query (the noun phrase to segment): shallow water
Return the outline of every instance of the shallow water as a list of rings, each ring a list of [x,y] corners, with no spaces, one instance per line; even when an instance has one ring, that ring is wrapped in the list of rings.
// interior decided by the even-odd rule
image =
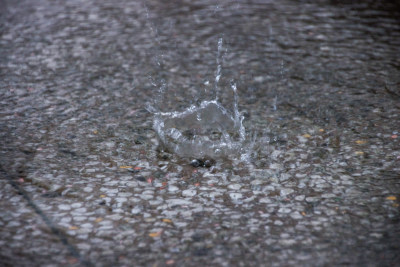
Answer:
[[[115,265],[145,264],[197,266],[205,264],[220,265],[262,265],[267,261],[274,265],[392,265],[398,262],[399,211],[400,91],[400,31],[398,6],[387,1],[312,1],[221,1],[218,5],[210,1],[141,1],[34,1],[3,1],[0,5],[0,163],[9,175],[2,173],[0,199],[2,214],[0,218],[0,259],[7,264],[75,264],[79,259],[71,246],[84,258],[100,266]],[[216,161],[210,168],[196,168],[190,165],[192,148],[185,158],[159,149],[159,135],[153,128],[154,112],[158,113],[168,125],[179,124],[169,112],[197,123],[191,116],[181,115],[190,107],[201,107],[201,102],[210,104],[199,110],[199,115],[217,114],[231,138],[240,143],[242,138],[237,126],[238,110],[242,116],[247,141],[252,142],[248,135],[258,136],[250,164],[236,159]],[[198,132],[200,137],[220,142],[224,134],[217,126],[213,137],[194,126],[178,130],[188,141]],[[236,108],[231,86],[232,79],[237,83],[238,104]],[[29,205],[24,194],[37,206],[36,212]],[[148,103],[154,103],[157,110],[148,112]],[[217,49],[220,38],[224,40],[222,48]],[[15,183],[25,191],[18,194]],[[172,130],[168,138],[177,141]],[[49,222],[59,231],[51,232]],[[217,98],[219,104],[211,104]]]

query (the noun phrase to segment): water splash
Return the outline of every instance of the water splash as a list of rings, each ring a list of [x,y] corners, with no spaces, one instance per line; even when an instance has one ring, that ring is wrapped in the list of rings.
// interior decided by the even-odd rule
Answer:
[[[248,161],[254,145],[254,140],[250,141],[246,140],[246,132],[243,122],[244,118],[240,113],[238,107],[238,95],[236,82],[231,81],[231,88],[234,97],[233,110],[228,110],[220,103],[218,98],[219,86],[218,84],[221,77],[222,38],[218,42],[217,69],[215,74],[214,93],[215,99],[204,101],[197,105],[193,105],[181,112],[176,111],[168,112],[164,112],[158,111],[154,108],[148,108],[154,115],[153,127],[163,148],[168,151],[183,157],[198,159],[218,159],[222,158],[237,159]],[[165,84],[160,88],[159,93],[164,92],[165,88]]]
[[[221,37],[218,42],[217,57],[217,69],[215,75],[214,89],[215,95],[215,99],[218,100],[219,94],[219,81],[221,77],[222,63],[222,58],[223,44],[223,40]]]

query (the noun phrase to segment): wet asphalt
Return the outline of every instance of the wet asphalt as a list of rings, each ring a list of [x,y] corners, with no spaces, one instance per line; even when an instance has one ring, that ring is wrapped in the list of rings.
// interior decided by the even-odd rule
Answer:
[[[400,6],[389,1],[218,1],[94,1],[4,0],[0,5],[0,266],[376,266],[399,266],[400,258]],[[206,166],[193,164],[193,158],[186,158],[162,150],[152,127],[153,115],[149,112],[148,103],[164,111],[179,111],[215,96],[214,83],[217,65],[217,43],[222,37],[225,50],[221,56],[222,75],[218,91],[222,105],[232,110],[233,96],[229,87],[232,79],[238,84],[239,106],[249,138],[257,136],[255,149],[250,161],[218,159]]]

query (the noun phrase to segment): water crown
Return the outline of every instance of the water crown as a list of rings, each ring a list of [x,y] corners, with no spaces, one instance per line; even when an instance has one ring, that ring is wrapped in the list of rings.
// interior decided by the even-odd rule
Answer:
[[[231,82],[231,88],[234,96],[233,111],[228,110],[220,103],[218,98],[219,86],[219,81],[221,77],[221,62],[222,38],[220,38],[218,44],[217,67],[214,88],[215,99],[202,101],[199,105],[193,105],[181,112],[174,111],[170,112],[165,112],[157,111],[153,108],[151,109],[154,115],[153,127],[160,142],[162,148],[179,156],[188,158],[205,160],[210,159],[216,160],[222,158],[248,160],[250,155],[251,147],[251,142],[246,142],[246,132],[243,123],[244,118],[240,113],[238,109],[238,96],[236,83]],[[165,83],[162,87],[160,91],[164,91]]]

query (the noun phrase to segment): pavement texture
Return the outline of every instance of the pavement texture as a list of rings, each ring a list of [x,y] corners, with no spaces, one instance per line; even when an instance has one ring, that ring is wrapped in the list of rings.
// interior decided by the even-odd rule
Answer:
[[[6,0],[0,2],[0,266],[376,266],[400,266],[400,6],[389,1],[200,1],[94,1]],[[224,41],[220,87],[221,101],[228,109],[233,102],[229,82],[233,78],[238,84],[239,109],[245,117],[244,123],[249,135],[257,134],[256,148],[250,162],[220,159],[210,167],[192,167],[191,160],[161,150],[152,126],[153,116],[146,108],[147,103],[157,103],[162,110],[182,110],[211,95],[217,64],[217,43],[221,37]]]

